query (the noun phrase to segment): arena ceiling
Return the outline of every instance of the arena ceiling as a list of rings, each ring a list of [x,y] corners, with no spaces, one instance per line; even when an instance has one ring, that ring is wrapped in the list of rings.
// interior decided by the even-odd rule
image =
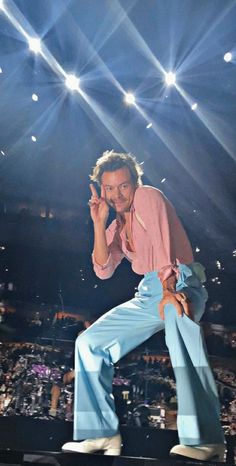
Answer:
[[[202,249],[208,254],[218,276],[223,271],[235,273],[236,253],[235,231],[236,227],[236,185],[235,181],[236,139],[235,125],[236,121],[236,0],[107,0],[0,0],[0,184],[1,199],[10,202],[44,203],[59,210],[71,209],[81,215],[81,225],[89,196],[89,174],[98,156],[107,149],[130,151],[143,163],[146,182],[162,190],[174,204],[188,231],[198,259]],[[172,85],[165,83],[168,72],[174,73],[176,81]],[[124,100],[130,92],[135,100],[128,104]]]

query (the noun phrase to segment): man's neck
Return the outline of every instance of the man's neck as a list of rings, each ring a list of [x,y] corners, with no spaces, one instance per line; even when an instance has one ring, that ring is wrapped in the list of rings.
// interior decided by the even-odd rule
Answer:
[[[120,219],[123,224],[127,224],[125,223],[129,222],[130,217],[131,213],[130,211],[127,212],[119,213],[117,217]]]

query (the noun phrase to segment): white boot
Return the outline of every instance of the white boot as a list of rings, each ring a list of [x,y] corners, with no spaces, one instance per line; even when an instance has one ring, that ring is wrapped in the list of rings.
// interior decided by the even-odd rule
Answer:
[[[105,455],[119,456],[121,451],[121,438],[120,433],[112,437],[102,438],[91,439],[85,440],[81,442],[71,442],[65,443],[62,447],[62,451],[66,452],[89,453],[93,453],[98,451],[103,450]]]
[[[171,456],[179,455],[198,460],[203,461],[207,461],[213,459],[216,461],[224,461],[225,449],[225,444],[207,444],[205,445],[197,445],[193,446],[179,445],[174,446],[170,451]]]

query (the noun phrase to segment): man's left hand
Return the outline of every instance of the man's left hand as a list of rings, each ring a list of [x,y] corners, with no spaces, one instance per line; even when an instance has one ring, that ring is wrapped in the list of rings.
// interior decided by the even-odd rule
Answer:
[[[182,292],[173,292],[168,290],[164,290],[163,297],[159,304],[159,311],[160,317],[163,321],[165,319],[164,310],[165,306],[168,304],[172,304],[176,309],[178,316],[181,317],[185,314],[191,319],[194,320],[191,308],[191,302],[188,300],[186,295]]]

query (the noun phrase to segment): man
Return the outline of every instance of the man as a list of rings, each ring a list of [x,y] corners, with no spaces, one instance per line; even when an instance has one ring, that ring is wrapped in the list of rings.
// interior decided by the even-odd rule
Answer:
[[[74,439],[82,442],[69,442],[63,446],[63,450],[90,453],[100,450],[109,455],[120,455],[121,440],[112,391],[113,366],[122,357],[158,331],[165,328],[166,340],[177,382],[178,412],[177,422],[180,444],[171,449],[170,453],[200,460],[208,460],[214,457],[223,458],[224,452],[224,439],[219,419],[219,406],[216,387],[208,362],[200,327],[198,323],[204,311],[207,293],[202,283],[204,279],[204,269],[200,264],[194,263],[190,243],[172,205],[159,190],[150,186],[143,186],[141,181],[142,169],[131,155],[106,151],[98,160],[91,176],[92,181],[97,182],[101,188],[100,197],[92,183],[91,188],[92,195],[89,204],[94,227],[94,248],[92,256],[95,273],[102,279],[110,278],[123,258],[129,259],[134,272],[144,276],[133,299],[114,308],[103,316],[76,340],[75,369],[76,373],[75,390]],[[116,218],[107,229],[106,225],[110,207],[116,211]]]

